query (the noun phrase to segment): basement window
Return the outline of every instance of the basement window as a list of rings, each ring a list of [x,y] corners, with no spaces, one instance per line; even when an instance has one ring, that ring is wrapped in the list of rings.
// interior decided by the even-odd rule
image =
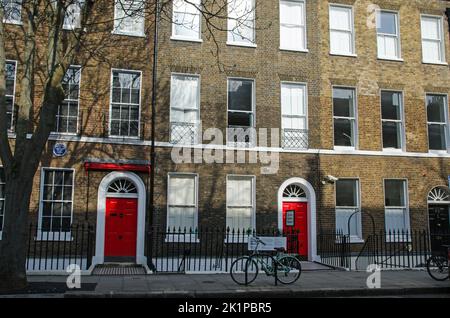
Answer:
[[[385,208],[385,229],[387,233],[400,233],[409,231],[410,229],[409,213],[407,195],[407,184],[406,180],[392,179],[386,179],[384,182]],[[400,238],[393,235],[391,235],[386,238],[391,241]]]
[[[234,242],[238,243],[237,239],[240,239],[242,244],[242,239],[243,235],[242,231],[253,230],[255,226],[255,204],[254,200],[255,194],[255,178],[252,176],[227,176],[226,201],[227,205],[226,216],[226,227],[230,229],[230,233],[234,232],[235,234],[239,230],[241,236],[236,236]],[[233,242],[230,236],[229,243]]]

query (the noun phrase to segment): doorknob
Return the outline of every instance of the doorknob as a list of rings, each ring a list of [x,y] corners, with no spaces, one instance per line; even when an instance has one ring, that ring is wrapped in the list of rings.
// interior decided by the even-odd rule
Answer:
[[[123,238],[122,234],[121,236],[120,234],[118,237],[119,240],[122,240]]]
[[[122,214],[121,212],[119,216],[121,217],[119,218],[121,218],[125,217],[124,216],[123,212]]]
[[[117,215],[117,213],[111,213],[110,216],[112,217],[116,217]]]

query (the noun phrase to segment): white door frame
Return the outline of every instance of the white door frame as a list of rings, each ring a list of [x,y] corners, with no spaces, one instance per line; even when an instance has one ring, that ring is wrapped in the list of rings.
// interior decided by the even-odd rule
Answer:
[[[137,225],[136,261],[137,264],[146,265],[148,260],[144,254],[145,236],[145,216],[146,212],[145,208],[146,198],[145,186],[141,178],[134,173],[122,171],[114,171],[105,176],[101,182],[98,189],[97,218],[95,255],[93,258],[93,266],[104,263],[105,226],[106,204],[107,193],[109,185],[117,179],[125,179],[131,181],[136,186],[138,194]],[[122,197],[119,193],[118,195],[114,195],[114,197]],[[130,197],[126,195],[123,197]]]
[[[308,205],[307,213],[308,223],[308,261],[317,261],[320,259],[317,255],[317,246],[316,223],[316,195],[313,187],[309,182],[302,178],[298,178],[294,177],[287,180],[281,185],[278,191],[278,227],[281,232],[283,228],[283,202],[292,201],[288,199],[283,200],[283,193],[286,187],[292,184],[297,184],[305,191],[307,199]],[[303,202],[306,200],[302,200]]]

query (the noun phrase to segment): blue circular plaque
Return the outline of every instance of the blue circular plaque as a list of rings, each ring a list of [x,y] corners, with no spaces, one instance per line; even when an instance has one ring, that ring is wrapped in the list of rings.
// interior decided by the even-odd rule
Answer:
[[[66,144],[62,143],[56,143],[53,147],[53,152],[54,156],[59,157],[65,156],[67,153],[67,148]]]

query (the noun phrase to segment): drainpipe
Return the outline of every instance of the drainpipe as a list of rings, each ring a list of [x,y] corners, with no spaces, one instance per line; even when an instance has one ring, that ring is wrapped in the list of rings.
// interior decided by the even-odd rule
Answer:
[[[152,93],[151,112],[152,110],[151,119],[151,151],[150,158],[151,162],[150,175],[150,211],[149,226],[151,227],[153,224],[154,208],[155,166],[156,162],[155,141],[156,104],[157,90],[157,68],[158,64],[157,60],[158,54],[158,37],[159,31],[160,7],[159,0],[155,0],[154,29],[153,57],[152,84]]]

